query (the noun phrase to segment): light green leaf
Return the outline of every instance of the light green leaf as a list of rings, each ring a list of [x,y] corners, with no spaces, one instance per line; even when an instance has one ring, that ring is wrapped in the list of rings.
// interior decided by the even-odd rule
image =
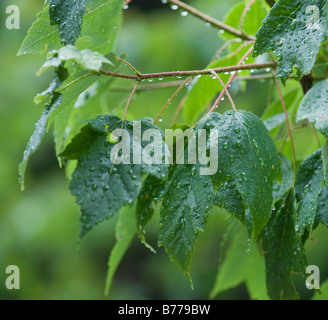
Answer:
[[[94,52],[88,49],[83,49],[85,50],[80,51],[75,47],[71,45],[68,45],[58,50],[53,51],[51,57],[46,61],[38,72],[38,76],[45,70],[51,67],[57,67],[66,61],[70,60],[74,61],[86,70],[99,72],[100,68],[101,68],[103,63],[105,64],[109,64],[113,66],[113,63],[102,55],[97,52]]]
[[[302,101],[298,110],[297,115],[297,122],[299,123],[306,120],[312,125],[328,139],[328,103],[327,105],[328,97],[328,80],[323,80],[318,83],[307,92]]]
[[[50,0],[49,5],[49,11],[50,21],[51,25],[58,25],[58,32],[60,36],[61,42],[67,45],[74,45],[80,34],[82,21],[85,10],[86,4],[86,0],[76,0],[72,1],[68,0]]]
[[[264,119],[264,124],[268,131],[270,131],[278,127],[283,123],[286,121],[286,117],[284,113],[279,113],[265,120]]]
[[[223,22],[237,29],[241,26],[243,31],[247,34],[255,36],[256,32],[258,31],[261,26],[262,22],[268,13],[268,5],[262,0],[257,0],[246,13],[243,20],[242,16],[247,4],[251,1],[247,0],[246,1],[242,1],[234,5],[224,18]],[[227,40],[234,38],[234,36],[227,33],[220,33],[220,36]]]
[[[76,41],[75,45],[79,50],[88,49],[104,54],[108,53],[112,50],[117,33],[121,24],[122,10],[124,0],[87,0],[87,4],[81,29],[80,38]],[[47,51],[57,50],[61,47],[60,40],[56,26],[50,26],[49,9],[49,5],[42,9],[37,19],[29,30],[27,35],[18,51],[18,55],[37,53],[41,54]]]
[[[250,250],[247,241],[247,232],[239,225],[236,231],[234,229],[231,236],[232,238],[232,242],[227,251],[223,262],[219,267],[214,286],[210,294],[210,298],[214,298],[220,293],[237,286],[240,284],[245,282],[247,288],[251,299],[254,300],[269,300],[266,292],[265,273],[265,264],[264,257],[259,252],[258,248],[254,247]]]
[[[130,246],[132,241],[136,234],[136,224],[134,214],[134,210],[130,208],[125,208],[119,213],[119,217],[116,226],[116,243],[111,251],[110,256],[108,262],[108,269],[106,279],[105,293],[107,296],[111,287],[112,281],[116,271],[123,257]]]
[[[264,254],[265,252],[266,268],[266,279],[268,294],[271,299],[278,300],[287,300],[298,299],[299,295],[296,291],[292,278],[292,274],[300,274],[304,276],[307,262],[301,240],[295,232],[295,207],[296,205],[294,188],[275,205],[275,209],[270,221],[264,230],[262,244]]]
[[[298,71],[298,75],[309,74],[315,62],[317,54],[322,43],[325,39],[327,30],[327,19],[324,10],[327,0],[297,0],[293,1],[287,0],[279,0],[271,9],[268,15],[256,35],[256,40],[254,50],[254,57],[269,51],[275,50],[278,62],[278,66],[276,76],[285,82],[288,76],[292,73],[294,64]]]

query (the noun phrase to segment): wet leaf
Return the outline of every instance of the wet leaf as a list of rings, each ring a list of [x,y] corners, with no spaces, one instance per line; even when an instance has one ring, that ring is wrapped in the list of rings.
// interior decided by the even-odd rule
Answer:
[[[270,221],[264,230],[262,243],[263,251],[265,255],[266,265],[266,279],[268,294],[271,299],[280,300],[287,300],[298,299],[299,295],[296,291],[292,278],[292,274],[300,274],[304,276],[307,263],[303,246],[299,237],[295,231],[295,207],[296,205],[294,189],[293,189],[275,204],[275,210]]]
[[[75,1],[67,0],[50,0],[49,5],[49,11],[50,21],[51,25],[58,25],[58,32],[60,36],[61,42],[67,45],[73,45],[79,37],[81,29],[82,21],[85,10],[86,4],[86,0],[73,0]]]
[[[317,199],[319,194],[322,189],[324,182],[324,178],[322,156],[321,150],[319,149],[304,160],[300,165],[298,169],[295,188],[297,201],[299,202],[298,211],[298,215],[297,219],[296,230],[299,236],[302,236],[306,229],[311,233],[314,224],[317,207]]]
[[[313,67],[322,42],[325,40],[327,29],[327,19],[324,10],[327,0],[319,0],[315,1],[309,0],[298,0],[294,1],[286,0],[279,0],[271,9],[257,33],[254,51],[254,57],[266,52],[275,50],[278,62],[278,66],[276,76],[285,82],[287,78],[293,71],[293,66],[297,67],[299,75],[309,74]]]
[[[323,80],[318,83],[307,92],[302,101],[298,110],[297,115],[297,121],[298,123],[302,122],[306,120],[312,125],[321,133],[328,139],[328,103],[327,105],[328,97],[328,80]]]
[[[87,126],[83,127],[80,133],[74,138],[61,155],[69,159],[78,159],[78,164],[72,176],[70,187],[71,193],[76,196],[76,200],[80,207],[82,212],[81,219],[82,227],[80,239],[90,230],[105,219],[109,219],[123,206],[131,204],[135,201],[141,188],[141,183],[143,174],[150,174],[155,176],[159,179],[167,179],[167,165],[163,164],[146,164],[142,157],[140,164],[136,164],[137,159],[133,158],[133,149],[134,143],[133,130],[139,130],[139,124],[141,135],[149,129],[155,129],[162,134],[162,131],[148,120],[143,120],[139,122],[123,121],[119,117],[108,115],[110,116],[101,116],[89,121]],[[117,139],[115,129],[124,129],[128,137],[124,140]],[[137,143],[141,151],[149,144],[145,141],[141,141],[141,144]],[[127,148],[127,152],[123,153],[124,148]],[[112,151],[114,147],[117,151]]]

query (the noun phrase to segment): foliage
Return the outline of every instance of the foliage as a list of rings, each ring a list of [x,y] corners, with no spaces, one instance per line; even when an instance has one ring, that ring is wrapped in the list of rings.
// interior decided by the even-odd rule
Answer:
[[[36,96],[35,101],[44,104],[44,110],[29,141],[19,168],[21,183],[23,188],[25,170],[30,157],[39,147],[48,129],[54,123],[56,153],[60,164],[66,164],[69,169],[70,189],[81,211],[81,238],[98,224],[118,214],[117,243],[111,252],[107,281],[107,292],[120,261],[136,234],[145,245],[153,250],[145,241],[145,228],[154,215],[153,203],[161,202],[158,242],[191,282],[190,267],[199,232],[204,230],[212,207],[224,208],[242,224],[230,230],[232,242],[222,263],[211,296],[245,281],[251,297],[255,299],[292,299],[299,298],[291,275],[295,273],[304,277],[307,264],[304,245],[313,230],[321,223],[327,226],[328,136],[327,81],[317,77],[315,70],[319,61],[318,54],[325,46],[327,23],[324,0],[302,1],[280,0],[271,8],[262,0],[240,1],[225,17],[223,27],[226,32],[218,34],[227,42],[217,52],[205,69],[182,72],[143,74],[125,60],[125,54],[118,55],[112,52],[117,32],[121,24],[123,0],[51,1],[41,11],[19,50],[19,54],[36,53],[47,53],[47,58],[39,72],[54,67],[53,80],[45,91]],[[182,155],[190,160],[190,145],[200,146],[201,133],[205,131],[206,148],[201,151],[206,155],[216,150],[218,170],[210,175],[201,173],[206,167],[199,157],[193,162],[165,161],[166,146],[163,142],[158,150],[155,145],[156,136],[151,135],[144,141],[135,141],[134,132],[139,129],[142,138],[151,130],[158,130],[160,143],[166,139],[163,126],[156,124],[168,105],[185,84],[189,88],[177,111],[183,109],[183,125],[174,122],[170,129],[192,129],[196,137],[177,137],[170,146],[172,159],[179,152],[178,145],[183,146]],[[186,77],[186,81],[180,81],[176,92],[169,100],[156,119],[130,117],[128,108],[136,91],[143,86],[142,81],[172,77]],[[277,80],[274,96],[280,96],[267,107],[261,118],[235,105],[229,93],[245,90],[247,82],[266,78]],[[130,96],[122,101],[127,104],[121,117],[121,108],[111,114],[96,113],[98,98],[111,87],[114,78],[135,80]],[[298,164],[296,160],[292,131],[311,126],[321,147]],[[280,88],[279,78],[284,84],[300,80],[303,85],[305,74],[316,84],[303,96],[300,85],[289,91]],[[151,150],[151,161],[157,152],[161,154],[159,162],[141,160],[132,164],[137,146],[141,155]],[[225,92],[234,110],[219,113],[215,111]],[[118,164],[112,156],[112,150],[128,150]],[[126,142],[116,130],[124,130],[130,134]],[[132,72],[125,74],[121,73],[122,64],[127,65]],[[244,270],[237,269],[239,258],[244,262]],[[293,152],[282,154],[287,145]],[[265,272],[267,293],[263,292]],[[203,19],[209,19],[199,11],[198,16]],[[257,272],[261,272],[261,280],[256,279]],[[245,241],[245,229],[249,239]],[[128,207],[136,203],[133,210]]]

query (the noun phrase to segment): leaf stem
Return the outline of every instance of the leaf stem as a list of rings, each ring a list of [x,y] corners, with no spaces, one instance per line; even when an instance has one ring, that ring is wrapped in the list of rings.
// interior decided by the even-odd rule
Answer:
[[[280,84],[278,80],[276,80],[275,79],[278,90],[282,105],[283,109],[285,114],[288,131],[288,134],[291,142],[292,152],[293,161],[294,175],[294,183],[295,185],[296,177],[296,156],[295,152],[294,143],[292,135],[292,132],[289,120],[285,102],[283,97]]]
[[[252,36],[244,33],[234,28],[219,21],[208,15],[203,13],[196,9],[179,0],[168,0],[169,3],[176,5],[184,10],[201,19],[220,29],[225,31],[230,34],[234,35],[239,38],[243,40],[255,40],[255,37]]]
[[[245,54],[239,62],[237,66],[236,66],[237,68],[242,66],[242,65],[247,58],[252,52],[254,48],[254,46],[252,46]],[[222,90],[219,96],[216,100],[213,106],[210,110],[209,113],[213,112],[216,108],[220,102],[223,96],[225,91],[223,90]],[[237,74],[237,69],[232,75],[226,85],[227,88],[230,88],[229,87],[236,76]],[[214,69],[211,70],[213,70],[216,72],[218,72]]]
[[[154,124],[158,121],[161,116],[166,109],[167,107],[172,101],[185,85],[186,83],[192,79],[192,77],[188,77],[188,78],[184,80],[173,94],[168,100],[163,107],[157,116],[154,121]]]
[[[242,33],[246,32],[243,30],[245,20],[247,13],[250,9],[252,5],[257,1],[255,0],[251,0],[251,1],[247,3],[242,13],[239,23],[239,29]]]
[[[133,88],[131,93],[129,97],[125,108],[124,111],[122,118],[122,120],[125,120],[126,115],[131,101],[133,96],[136,91],[137,88],[139,84],[139,82],[137,81]]]
[[[140,74],[140,73],[132,64],[125,60],[121,58],[118,58],[118,60],[122,62],[132,69],[135,73],[138,77]]]
[[[227,88],[222,80],[215,71],[212,70],[212,74],[218,79],[224,90],[228,98],[229,99],[234,110],[237,112],[237,110],[235,106],[235,104]]]

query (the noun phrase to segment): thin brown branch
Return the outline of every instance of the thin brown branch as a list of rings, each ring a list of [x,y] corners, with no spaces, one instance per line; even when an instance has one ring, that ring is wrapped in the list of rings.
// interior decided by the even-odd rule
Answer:
[[[243,63],[252,52],[254,48],[254,46],[252,46],[245,54],[239,62],[237,66],[235,67],[239,67],[243,66]],[[216,100],[212,108],[210,109],[209,113],[213,112],[217,107],[223,96],[225,91],[223,90],[222,90],[219,96]],[[229,87],[236,76],[237,75],[237,71],[235,70],[226,85],[227,88],[230,88]],[[213,70],[216,72],[216,71],[214,68]]]
[[[127,112],[128,109],[133,96],[139,84],[139,82],[137,82],[134,86],[131,93],[129,97],[125,108],[124,111],[122,118],[122,120],[126,120],[125,119]]]
[[[236,106],[235,108],[235,104],[227,88],[222,80],[218,75],[218,74],[213,71],[212,70],[212,74],[218,79],[226,94],[234,110],[237,111]]]
[[[288,134],[290,139],[292,150],[293,161],[294,175],[294,183],[295,185],[296,173],[296,157],[294,145],[291,128],[287,111],[286,106],[281,89],[280,84],[278,80],[276,80],[276,82],[278,90],[282,105],[285,115],[288,130]]]
[[[168,0],[168,2],[179,7],[195,16],[200,18],[205,21],[218,28],[225,31],[230,34],[234,35],[239,38],[243,40],[255,40],[255,37],[246,34],[234,28],[219,21],[208,15],[203,13],[187,4],[179,0]]]
[[[173,94],[167,101],[157,116],[154,121],[154,124],[158,121],[161,116],[168,106],[176,96],[182,89],[186,84],[186,83],[192,79],[192,77],[188,77],[185,81],[182,82],[178,88]]]
[[[115,77],[133,80],[140,81],[146,79],[164,78],[171,77],[185,77],[201,75],[210,75],[213,69],[217,73],[233,72],[234,71],[255,69],[274,68],[277,66],[277,62],[265,62],[267,63],[255,64],[250,64],[242,65],[242,64],[234,66],[220,67],[211,69],[207,69],[186,71],[174,71],[168,72],[152,73],[135,75],[125,74],[114,72],[109,71],[102,69],[99,72],[99,74],[102,74]]]
[[[125,1],[123,5],[123,6],[127,6],[132,0],[125,0]]]
[[[242,32],[244,32],[243,28],[244,26],[245,19],[248,11],[249,11],[251,7],[256,1],[257,0],[252,0],[246,4],[245,9],[244,9],[239,22],[239,30]]]

